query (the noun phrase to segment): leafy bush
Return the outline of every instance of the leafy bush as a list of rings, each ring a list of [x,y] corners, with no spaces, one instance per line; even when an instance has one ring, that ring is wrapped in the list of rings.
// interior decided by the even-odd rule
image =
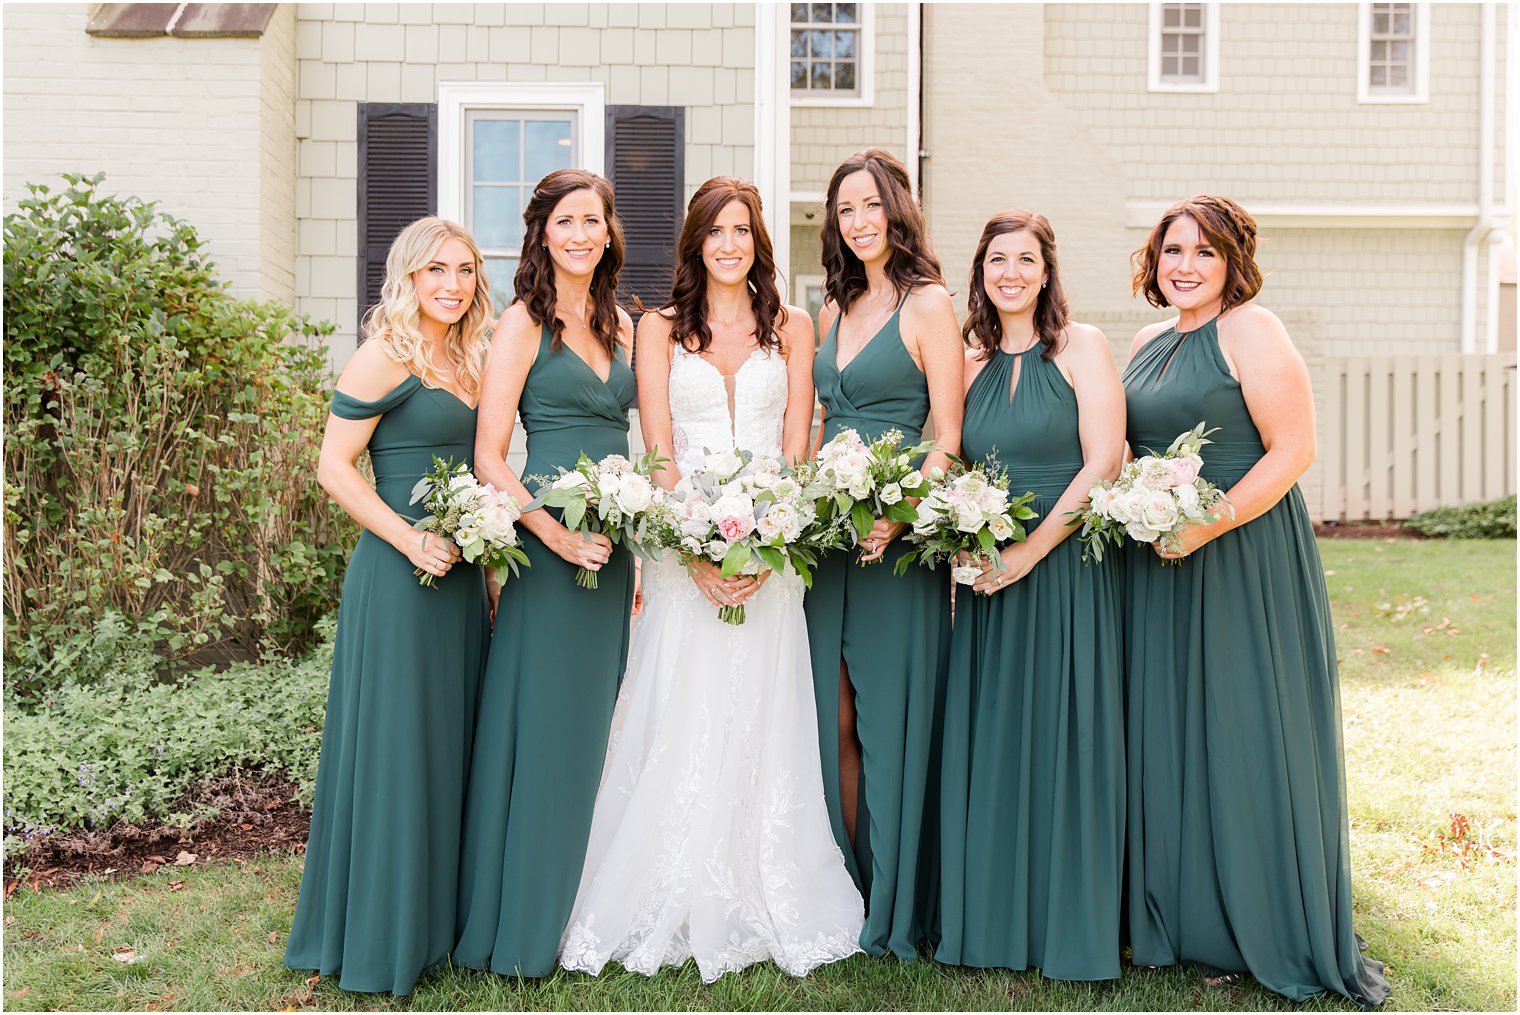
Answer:
[[[6,694],[4,752],[6,853],[20,851],[42,836],[74,828],[104,829],[119,821],[138,823],[154,818],[182,825],[195,816],[167,811],[194,786],[237,769],[286,769],[299,787],[302,801],[309,806],[313,795],[332,653],[333,622],[319,624],[322,642],[304,658],[235,663],[220,672],[207,668],[176,683],[151,681],[153,657],[127,654],[91,685],[69,681],[35,702]]]
[[[1478,538],[1516,538],[1517,496],[1511,495],[1499,500],[1453,508],[1439,508],[1412,516],[1404,522],[1405,526],[1431,537]]]
[[[278,304],[233,299],[192,227],[138,199],[101,193],[101,177],[67,176],[64,190],[37,185],[5,221],[5,618],[7,681],[13,691],[38,694],[69,674],[70,659],[81,663],[84,677],[102,668],[90,658],[102,637],[115,646],[136,637],[170,664],[253,657],[262,647],[296,651],[308,643],[314,623],[335,606],[342,564],[354,527],[314,483],[317,449],[330,395],[325,353],[316,340],[332,331]],[[116,628],[101,629],[101,618],[114,615]]]

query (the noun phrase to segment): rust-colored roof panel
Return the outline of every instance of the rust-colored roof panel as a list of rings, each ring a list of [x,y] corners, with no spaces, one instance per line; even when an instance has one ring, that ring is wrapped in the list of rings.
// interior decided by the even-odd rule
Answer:
[[[177,37],[256,37],[262,36],[278,4],[220,3],[191,3],[184,5],[184,12],[175,24],[171,34]]]
[[[175,13],[181,5],[172,3],[162,4],[107,3],[100,6],[86,27],[86,31],[92,35],[111,37],[152,37],[164,35]]]
[[[167,34],[183,38],[256,38],[262,36],[278,4],[243,4],[235,3],[139,4],[101,4],[85,29],[89,34],[104,37],[129,38],[159,37]]]

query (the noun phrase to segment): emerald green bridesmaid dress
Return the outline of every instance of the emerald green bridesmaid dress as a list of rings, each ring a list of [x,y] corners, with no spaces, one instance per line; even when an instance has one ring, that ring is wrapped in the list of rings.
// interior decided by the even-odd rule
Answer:
[[[1263,985],[1295,1001],[1330,990],[1366,1005],[1379,1004],[1389,992],[1380,964],[1362,956],[1354,930],[1336,650],[1322,565],[1302,495],[1296,485],[1268,512],[1208,543],[1175,566],[1164,565],[1148,545],[1125,548],[1129,831],[1128,836],[1128,917],[1134,965],[1192,964],[1214,971],[1248,971]],[[1129,443],[1135,455],[1164,450],[1176,436],[1203,420],[1220,430],[1203,450],[1203,477],[1228,491],[1266,451],[1218,344],[1216,321],[1191,332],[1166,331],[1140,348],[1125,372]]]
[[[574,580],[575,568],[520,525],[531,567],[503,588],[481,695],[477,733],[466,801],[459,885],[457,964],[533,978],[551,973],[578,887],[617,691],[626,664],[634,581],[633,554],[619,546],[599,573],[597,589],[580,589]],[[520,398],[519,413],[528,441],[523,477],[554,477],[557,467],[572,468],[582,452],[594,459],[628,452],[628,410],[635,393],[634,376],[618,348],[605,383],[568,345],[555,350],[546,326]]]
[[[461,560],[431,588],[420,586],[409,559],[369,531],[364,531],[350,561],[343,585],[312,819],[301,888],[285,955],[286,966],[336,977],[346,991],[410,993],[420,972],[442,961],[453,947],[461,817],[478,693],[491,629],[483,570]],[[421,513],[408,503],[414,483],[432,468],[434,456],[472,463],[477,412],[445,390],[425,387],[414,374],[380,399],[369,403],[335,391],[331,413],[345,419],[379,418],[368,446],[380,498],[397,513],[411,517]]]
[[[920,940],[937,937],[938,875],[937,837],[939,742],[949,630],[949,570],[913,565],[902,577],[892,573],[898,557],[910,551],[906,541],[894,540],[880,561],[861,566],[855,562],[861,551],[854,547],[821,555],[804,606],[810,643],[825,792],[833,832],[866,903],[866,920],[859,943],[869,954],[915,958]],[[814,381],[825,411],[823,440],[851,427],[868,443],[897,427],[908,444],[920,440],[929,412],[928,382],[907,352],[900,333],[901,304],[893,316],[842,371],[836,366],[838,320],[815,356]],[[856,730],[863,751],[855,839],[852,846],[843,823],[839,765],[839,684],[842,658],[855,692]]]
[[[1119,928],[1125,807],[1120,586],[1112,558],[1085,566],[1078,539],[1063,540],[1020,581],[987,597],[958,585],[947,692],[942,785],[943,869],[939,961],[975,967],[1040,968],[1050,979],[1095,980],[1119,977]],[[1014,495],[1032,490],[1038,526],[1066,524],[1052,509],[1083,465],[1076,395],[1054,362],[1044,360],[1040,342],[1023,354],[996,351],[968,389],[961,444],[967,461],[983,459],[1008,470]]]

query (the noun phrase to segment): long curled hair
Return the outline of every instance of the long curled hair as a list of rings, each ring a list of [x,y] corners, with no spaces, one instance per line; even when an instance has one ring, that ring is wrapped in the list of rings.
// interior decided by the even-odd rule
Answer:
[[[885,268],[886,276],[900,295],[921,284],[944,282],[941,267],[931,248],[924,216],[912,193],[910,181],[905,166],[887,150],[871,147],[846,158],[835,170],[828,185],[824,221],[821,226],[822,260],[826,275],[825,292],[843,314],[868,286],[864,263],[846,245],[840,231],[837,214],[838,193],[844,178],[863,169],[870,173],[877,186],[887,221],[887,241],[890,251]]]
[[[708,321],[707,289],[708,275],[703,256],[704,243],[717,217],[730,203],[739,202],[748,212],[755,256],[746,280],[756,321],[755,341],[761,349],[779,349],[781,344],[776,328],[787,320],[775,278],[776,269],[772,242],[763,218],[760,194],[754,183],[724,175],[703,182],[689,202],[677,246],[677,262],[670,298],[660,310],[672,319],[671,338],[692,352],[703,353],[711,346],[712,336]]]
[[[618,277],[624,262],[625,246],[622,225],[616,214],[612,186],[603,177],[585,170],[565,169],[552,172],[539,181],[523,213],[525,228],[521,257],[514,279],[515,302],[525,303],[533,322],[551,327],[552,349],[562,348],[565,324],[555,313],[557,297],[553,262],[546,247],[546,227],[554,209],[565,196],[579,190],[592,190],[602,204],[610,245],[602,252],[594,270],[590,291],[593,306],[589,326],[594,336],[610,356],[615,353],[619,328],[616,297]]]
[[[1161,288],[1157,277],[1160,253],[1167,230],[1177,218],[1187,216],[1196,222],[1203,237],[1225,261],[1226,277],[1222,294],[1221,313],[1253,299],[1263,286],[1263,275],[1255,260],[1258,236],[1255,219],[1232,199],[1215,195],[1198,195],[1172,205],[1152,230],[1146,242],[1131,255],[1133,293],[1143,293],[1152,307],[1163,308],[1170,305]]]
[[[972,262],[968,300],[968,316],[962,328],[963,339],[978,348],[977,359],[989,359],[1001,343],[1002,327],[998,310],[986,293],[984,264],[988,248],[997,236],[1026,231],[1038,242],[1047,278],[1044,287],[1037,292],[1034,319],[1036,337],[1043,346],[1041,357],[1048,361],[1056,355],[1060,338],[1069,321],[1069,306],[1059,274],[1055,236],[1049,221],[1041,214],[1019,209],[997,213],[985,224]]]
[[[416,220],[404,228],[391,245],[386,261],[386,272],[379,300],[367,313],[362,326],[363,339],[378,341],[390,357],[418,376],[426,387],[444,387],[431,345],[421,331],[419,302],[412,276],[432,261],[444,241],[455,238],[467,247],[474,262],[475,292],[465,314],[447,329],[443,354],[452,365],[455,381],[472,397],[479,393],[487,344],[486,332],[491,306],[489,284],[481,251],[470,233],[457,223],[434,216]]]

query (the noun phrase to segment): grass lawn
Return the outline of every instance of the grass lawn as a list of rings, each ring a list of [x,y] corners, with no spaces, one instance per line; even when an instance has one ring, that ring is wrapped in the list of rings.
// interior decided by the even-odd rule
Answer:
[[[1369,953],[1387,962],[1393,990],[1386,1007],[1405,1010],[1516,1010],[1515,542],[1344,542],[1321,543],[1339,636],[1358,931],[1369,941]],[[562,973],[541,982],[520,982],[464,970],[425,976],[411,999],[349,994],[284,969],[280,962],[300,877],[300,859],[286,857],[179,870],[40,893],[21,890],[4,905],[4,1000],[6,1009],[458,1009],[462,1010],[603,1009],[949,1010],[1026,1009],[1355,1009],[1343,1000],[1323,998],[1295,1006],[1252,984],[1206,989],[1194,973],[1128,969],[1118,982],[1095,985],[1050,983],[1033,973],[981,972],[858,956],[795,981],[768,964],[704,987],[693,965],[649,979],[619,970],[594,978]]]

